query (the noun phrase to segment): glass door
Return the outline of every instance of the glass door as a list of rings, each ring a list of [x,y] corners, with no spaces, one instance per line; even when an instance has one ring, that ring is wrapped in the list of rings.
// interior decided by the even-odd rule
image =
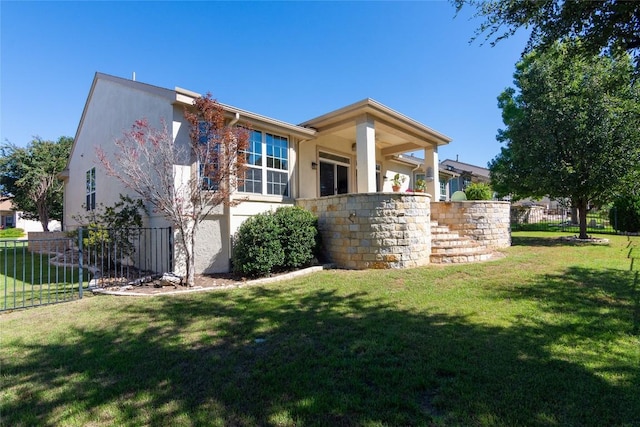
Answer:
[[[319,155],[320,159],[319,164],[319,170],[320,196],[328,196],[338,194],[345,194],[349,192],[349,169],[350,159],[340,156],[321,152]]]

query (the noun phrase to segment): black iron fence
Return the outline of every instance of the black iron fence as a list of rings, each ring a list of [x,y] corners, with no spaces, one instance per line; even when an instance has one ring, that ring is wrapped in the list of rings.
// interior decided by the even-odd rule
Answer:
[[[93,277],[90,283],[90,287],[98,287],[121,286],[155,278],[173,270],[173,234],[171,228],[136,228],[120,229],[86,228],[83,231],[83,245],[86,256],[86,264]]]
[[[80,299],[84,291],[91,288],[125,284],[156,277],[173,270],[173,236],[171,228],[148,228],[126,229],[83,228],[70,233],[38,233],[39,238],[20,240],[0,240],[0,312]]]
[[[541,206],[511,206],[511,227],[512,231],[561,231],[566,232],[579,233],[579,223],[577,214],[569,209],[546,209]],[[617,231],[617,217],[615,207],[612,211],[608,210],[592,210],[587,215],[587,233],[594,233],[615,234]]]
[[[68,250],[76,244],[74,239],[61,234],[60,237],[28,240],[6,240],[0,241],[0,311],[37,306],[78,299],[82,297],[83,290],[88,286],[86,271],[82,268],[78,254]]]

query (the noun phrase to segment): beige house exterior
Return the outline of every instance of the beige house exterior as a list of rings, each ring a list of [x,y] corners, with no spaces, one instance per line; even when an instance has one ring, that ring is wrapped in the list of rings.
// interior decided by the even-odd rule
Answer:
[[[231,197],[244,200],[234,207],[221,207],[200,226],[196,244],[196,273],[225,272],[229,270],[233,235],[241,224],[250,216],[286,205],[296,204],[298,200],[318,198],[347,194],[366,194],[391,192],[391,181],[396,173],[405,177],[401,191],[413,187],[417,176],[427,178],[427,194],[440,195],[438,147],[451,142],[450,138],[372,99],[366,99],[296,125],[223,104],[229,120],[252,128],[248,172],[244,188]],[[188,143],[188,124],[183,116],[184,107],[192,104],[199,94],[180,88],[168,89],[96,72],[80,121],[67,167],[62,175],[64,182],[64,229],[73,229],[79,225],[73,218],[102,204],[113,205],[127,190],[119,181],[106,175],[97,161],[95,147],[101,147],[107,154],[113,153],[114,143],[137,119],[146,118],[152,126],[158,127],[165,122],[178,145]],[[146,220],[148,227],[170,226],[159,214],[152,214]],[[403,158],[403,154],[417,151],[424,154],[422,163]],[[191,172],[195,171],[196,165],[176,165],[176,169]]]

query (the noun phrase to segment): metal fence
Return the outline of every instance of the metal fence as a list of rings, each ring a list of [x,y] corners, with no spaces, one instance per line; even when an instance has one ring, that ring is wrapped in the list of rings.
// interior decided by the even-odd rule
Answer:
[[[98,287],[121,286],[155,278],[167,272],[172,271],[173,261],[173,234],[171,228],[138,228],[120,229],[86,228],[82,230],[86,265],[93,277],[90,283],[90,287]]]
[[[88,288],[133,283],[147,277],[155,277],[173,270],[173,240],[171,228],[95,229],[79,229],[68,235],[64,233],[39,233],[43,238],[20,240],[0,240],[0,312],[80,299]]]
[[[578,219],[576,214],[572,215],[571,210],[565,209],[546,209],[540,206],[511,206],[511,227],[512,231],[561,231],[566,232],[579,233],[579,226]],[[597,210],[590,211],[587,215],[587,232],[592,233],[615,234],[617,229],[617,217],[615,207],[612,211],[606,210],[597,211]]]

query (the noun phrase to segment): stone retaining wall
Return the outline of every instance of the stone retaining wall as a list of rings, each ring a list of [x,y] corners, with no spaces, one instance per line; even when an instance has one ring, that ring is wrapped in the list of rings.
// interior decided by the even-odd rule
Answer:
[[[497,201],[461,201],[459,202],[439,202],[431,204],[431,211],[432,219],[442,225],[448,226],[451,231],[456,231],[461,235],[471,237],[489,249],[505,248],[511,246],[510,219],[510,203]]]
[[[42,252],[47,253],[62,253],[71,247],[73,240],[67,236],[65,232],[28,232],[28,250],[31,252],[38,253]]]
[[[430,218],[431,198],[429,194],[383,193],[370,193],[366,194],[349,194],[318,198],[297,200],[298,205],[314,213],[319,219],[319,226],[326,255],[341,268],[366,269],[406,268],[429,264],[431,250]]]

